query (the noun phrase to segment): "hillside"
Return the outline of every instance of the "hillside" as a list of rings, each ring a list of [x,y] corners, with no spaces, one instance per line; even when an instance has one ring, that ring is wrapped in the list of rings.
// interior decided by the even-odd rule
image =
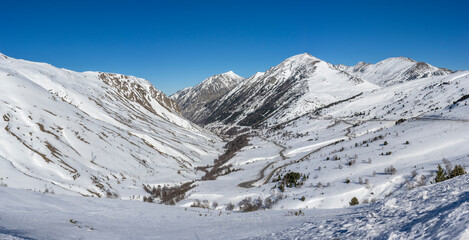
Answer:
[[[417,62],[411,59],[404,57],[395,57],[386,59],[375,64],[360,62],[353,66],[337,65],[337,68],[344,71],[380,86],[389,86],[413,80],[434,76],[442,76],[454,73],[454,71],[442,68],[438,68],[423,62]]]
[[[222,236],[229,239],[252,238],[268,239],[379,238],[466,238],[468,233],[466,175],[435,184],[435,177],[439,164],[449,173],[457,166],[469,170],[469,71],[452,71],[402,58],[389,58],[376,64],[334,65],[307,54],[301,54],[289,58],[265,72],[244,79],[230,72],[208,78],[195,87],[184,89],[169,98],[144,79],[118,74],[98,72],[77,72],[0,55],[0,79],[3,84],[0,90],[0,167],[0,238],[26,237],[56,239],[69,232],[72,238],[162,238],[173,237],[189,239]],[[353,197],[359,206],[350,207]],[[38,221],[43,216],[47,216],[47,221]]]
[[[469,199],[469,176],[466,175],[437,184],[418,188],[374,203],[343,209],[326,210],[314,209],[302,209],[303,215],[295,216],[293,211],[283,210],[274,211],[270,210],[249,213],[225,212],[194,208],[188,209],[130,201],[125,201],[44,194],[29,191],[0,187],[0,239],[64,239],[105,239],[207,239],[221,236],[225,239],[327,239],[331,238],[350,239],[382,238],[415,239],[419,238],[465,239],[469,237],[468,223]]]
[[[351,84],[352,88],[344,88],[344,83],[332,85],[333,89],[327,89],[328,94],[337,91],[333,96],[342,94],[340,100],[314,107],[302,104],[304,111],[296,110],[297,105],[307,94],[302,95],[284,106],[264,119],[262,124],[252,127],[244,126],[245,132],[250,134],[250,145],[245,147],[225,164],[239,170],[212,182],[202,182],[189,193],[189,199],[180,203],[184,206],[189,206],[196,200],[214,202],[222,205],[239,202],[247,197],[275,202],[274,209],[323,208],[346,208],[351,198],[356,197],[362,202],[371,202],[422,185],[429,185],[438,164],[448,161],[468,167],[469,152],[466,148],[469,117],[468,97],[469,93],[469,71],[459,71],[451,74],[414,79],[386,87],[379,87],[356,78]],[[259,74],[244,81],[221,100],[226,101],[246,88],[250,81],[258,83],[264,75]],[[329,64],[319,62],[309,55],[301,55],[287,61],[293,60],[310,61],[303,66],[307,69],[317,63],[329,71]],[[282,180],[291,172],[299,173],[298,186],[286,187]],[[226,122],[215,122],[206,127],[216,129],[233,127]],[[348,75],[337,70],[331,70],[334,77]],[[259,94],[249,93],[241,96],[257,99]],[[254,105],[247,105],[246,112],[256,112]],[[225,106],[234,107],[243,105],[228,102]],[[238,119],[244,120],[249,115],[243,112]],[[305,83],[316,84],[312,77]],[[338,78],[329,78],[323,82],[332,82]],[[260,84],[253,84],[251,89],[257,89]],[[314,96],[325,87],[315,90]],[[294,92],[290,86],[287,92]],[[226,110],[226,114],[235,112]],[[273,99],[270,94],[266,99]]]
[[[200,111],[205,105],[213,101],[216,101],[230,90],[241,82],[244,78],[240,77],[232,71],[212,76],[202,81],[201,83],[194,87],[189,87],[181,90],[170,96],[182,109],[182,114],[188,119],[195,123],[200,123],[202,118]]]
[[[219,100],[206,105],[199,113],[205,118],[200,122],[212,129],[222,128],[226,131],[234,130],[234,126],[245,127],[258,127],[268,119],[278,123],[297,117],[316,108],[338,101],[355,96],[363,92],[379,88],[377,86],[340,70],[336,69],[333,65],[305,53],[287,59],[278,65],[261,74],[257,74],[243,81]]]
[[[94,72],[86,72],[80,73],[54,67],[47,64],[24,61],[1,55],[0,60],[0,76],[2,84],[0,91],[0,112],[2,116],[0,135],[0,175],[2,183],[15,188],[23,188],[69,194],[80,194],[86,196],[118,196],[125,199],[144,193],[141,187],[143,183],[160,184],[168,182],[172,184],[191,181],[199,178],[193,167],[207,164],[219,153],[221,144],[219,138],[182,117],[176,103],[154,87],[147,81],[139,78],[117,74]]]

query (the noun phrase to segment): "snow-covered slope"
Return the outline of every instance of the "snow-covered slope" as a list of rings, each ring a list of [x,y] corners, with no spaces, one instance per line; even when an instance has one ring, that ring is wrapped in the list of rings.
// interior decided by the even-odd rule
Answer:
[[[410,191],[394,195],[387,199],[346,209],[325,210],[319,209],[302,209],[303,215],[295,216],[294,212],[286,210],[272,210],[243,213],[193,208],[188,209],[130,201],[107,199],[85,198],[45,194],[22,190],[0,187],[0,239],[169,239],[337,239],[469,239],[469,174],[429,186],[415,188]]]
[[[385,200],[345,211],[334,216],[324,216],[306,211],[305,216],[311,214],[301,226],[295,226],[280,232],[269,234],[263,237],[257,237],[253,239],[462,239],[469,239],[469,176],[467,175],[426,187],[420,187],[404,193],[394,195]]]
[[[380,86],[389,86],[408,81],[423,78],[434,76],[439,76],[454,73],[454,71],[442,68],[438,68],[423,62],[417,62],[411,59],[404,57],[395,57],[386,59],[375,64],[360,62],[353,66],[337,65],[336,68],[344,71]]]
[[[338,208],[347,207],[351,198],[355,196],[361,201],[375,201],[416,186],[428,184],[439,163],[443,164],[443,160],[469,167],[469,150],[465,147],[469,142],[467,135],[469,131],[469,71],[460,71],[450,74],[417,79],[400,83],[386,87],[373,87],[362,92],[350,94],[342,85],[336,85],[325,92],[338,91],[344,97],[340,100],[306,111],[295,111],[299,116],[286,121],[274,114],[256,129],[247,129],[252,136],[250,140],[251,145],[244,148],[226,164],[239,171],[210,182],[201,182],[189,195],[188,200],[181,202],[182,206],[190,206],[194,200],[201,200],[215,201],[222,205],[239,202],[246,197],[266,199],[277,199],[274,209],[323,208]],[[310,177],[299,187],[280,189],[278,180],[289,172],[296,172]],[[259,81],[264,75],[260,74],[244,81],[236,89],[241,89],[244,84]],[[288,104],[281,112],[288,112],[294,104]],[[397,170],[393,175],[384,170],[388,168]],[[252,111],[251,105],[245,104],[246,111]],[[299,201],[303,196],[306,201]],[[354,96],[347,98],[347,94]]]
[[[214,135],[182,118],[175,103],[142,79],[115,74],[90,72],[78,73],[42,64],[2,57],[0,61],[0,125],[0,186],[5,186],[60,193],[79,193],[86,196],[119,195],[124,199],[142,200],[142,194],[148,197],[151,191],[143,192],[142,184],[167,186],[194,181],[176,208],[152,204],[118,200],[45,195],[19,190],[0,188],[0,237],[22,236],[53,239],[65,232],[74,234],[71,238],[149,238],[155,237],[200,238],[309,238],[467,238],[467,176],[432,185],[438,164],[449,168],[457,164],[469,169],[469,71],[445,72],[440,74],[440,70],[416,71],[413,61],[392,58],[374,69],[370,66],[361,75],[342,65],[332,65],[305,53],[288,59],[264,73],[258,73],[234,86],[232,90],[201,106],[196,115],[209,129],[234,135],[247,134],[247,141],[232,139],[226,150],[221,148],[224,143]],[[252,213],[240,213],[248,203],[265,210]],[[219,84],[213,79],[204,83],[206,89],[216,89]],[[353,196],[361,203],[358,207],[348,207]],[[198,91],[172,97],[197,96]],[[43,226],[38,216],[48,216]],[[28,219],[28,224],[21,226],[20,219]],[[300,208],[306,215],[296,217]],[[155,225],[161,227],[158,233],[153,232]],[[289,182],[295,176],[299,176],[295,183]],[[159,203],[162,197],[155,197],[154,202]],[[103,217],[96,218],[95,211]]]
[[[168,182],[174,184],[199,178],[193,167],[208,164],[219,152],[219,138],[181,117],[176,103],[151,85],[148,81],[135,77],[99,72],[85,72],[81,73],[56,68],[51,65],[20,60],[0,55],[0,81],[3,85],[0,89],[0,175],[2,183],[12,187],[34,189],[94,196],[112,195],[127,198],[143,193],[142,183],[158,184]]]
[[[219,100],[209,103],[198,113],[204,118],[200,122],[206,125],[210,124],[209,128],[216,129],[220,125],[227,125],[229,129],[232,125],[248,126],[258,126],[268,119],[270,123],[277,123],[292,119],[312,110],[340,100],[352,97],[366,91],[378,88],[377,86],[338,69],[333,65],[305,53],[287,59],[264,73],[256,74],[242,82]]]
[[[217,100],[226,93],[241,82],[244,78],[237,75],[234,72],[230,71],[228,72],[212,76],[206,79],[196,86],[183,89],[170,96],[170,98],[174,100],[181,106],[183,115],[190,120],[198,124],[202,118],[200,111],[201,108],[206,104]]]

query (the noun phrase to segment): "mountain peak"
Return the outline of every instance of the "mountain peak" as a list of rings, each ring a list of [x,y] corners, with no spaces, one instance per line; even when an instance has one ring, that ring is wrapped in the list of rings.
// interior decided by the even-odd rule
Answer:
[[[236,74],[232,71],[227,72],[211,76],[207,78],[197,85],[196,88],[201,87],[208,87],[208,85],[216,84],[220,83],[226,85],[231,85],[236,84],[242,80],[244,79],[244,78]]]
[[[453,73],[451,70],[438,68],[423,62],[418,62],[410,58],[399,56],[401,57],[391,57],[383,60],[375,64],[371,64],[362,62],[357,63],[353,68],[348,69],[344,67],[344,70],[356,76],[380,86],[389,86],[412,80],[434,76],[438,76]]]
[[[244,78],[236,74],[232,70],[221,74],[214,75],[205,79],[200,83],[194,87],[186,88],[177,92],[170,97],[177,102],[184,110],[182,112],[183,116],[197,123],[200,116],[196,113],[205,106],[204,105],[221,97],[230,90],[241,82]]]
[[[313,61],[321,61],[321,60],[315,57],[308,53],[303,53],[301,54],[295,55],[286,59],[285,61],[306,61],[304,60]]]
[[[230,71],[223,73],[217,75],[222,75],[227,76],[234,79],[244,79],[244,78],[238,75],[232,71],[230,69]],[[217,76],[216,74],[215,76]]]
[[[415,63],[416,61],[407,57],[400,56],[398,57],[391,57],[381,61],[376,64],[385,63],[394,62],[392,63],[400,62]]]

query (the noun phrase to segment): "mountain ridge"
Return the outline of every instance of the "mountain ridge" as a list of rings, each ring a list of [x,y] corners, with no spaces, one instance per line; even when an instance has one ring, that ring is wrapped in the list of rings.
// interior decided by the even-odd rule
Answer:
[[[0,75],[3,86],[0,92],[0,114],[4,117],[0,127],[0,176],[12,179],[8,184],[17,188],[47,188],[63,194],[78,194],[88,196],[118,196],[126,200],[141,193],[142,189],[136,185],[177,181],[188,182],[200,177],[194,167],[200,165],[208,165],[221,150],[221,140],[216,136],[182,117],[174,101],[167,97],[149,82],[143,79],[119,74],[96,72],[77,72],[56,68],[49,64],[37,63],[2,56],[0,63]]]
[[[214,75],[205,79],[200,83],[193,87],[189,87],[181,90],[170,96],[171,99],[177,102],[179,106],[183,109],[182,114],[187,118],[196,123],[199,123],[198,111],[206,104],[215,100],[224,95],[228,91],[242,81],[244,78],[238,75],[231,71],[215,75]]]

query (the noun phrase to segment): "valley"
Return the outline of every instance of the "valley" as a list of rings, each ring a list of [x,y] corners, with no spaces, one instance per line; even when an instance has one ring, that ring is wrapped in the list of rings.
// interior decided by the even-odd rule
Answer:
[[[354,66],[334,65],[305,53],[293,56],[266,71],[244,79],[231,71],[209,77],[196,86],[183,89],[168,97],[144,79],[120,74],[96,72],[77,72],[0,55],[0,116],[0,238],[36,238],[59,239],[62,232],[70,230],[75,238],[153,238],[150,226],[157,225],[164,229],[159,238],[169,237],[175,226],[164,220],[179,221],[190,227],[181,231],[178,238],[197,239],[227,231],[231,233],[229,239],[252,238],[268,239],[301,238],[411,238],[420,236],[419,227],[442,229],[442,225],[433,223],[440,208],[449,230],[441,232],[461,239],[467,236],[467,216],[454,211],[467,211],[467,174],[436,184],[437,169],[440,164],[449,173],[458,164],[468,170],[469,144],[469,71],[452,71],[402,57],[386,59],[375,64],[358,63]],[[112,233],[109,229],[121,224],[130,225],[130,234],[124,229]],[[408,204],[428,203],[428,208],[404,208]],[[43,213],[50,219],[43,223],[36,221]],[[207,228],[207,224],[217,226],[208,232],[198,230]],[[225,222],[243,231],[226,229]],[[102,216],[94,221],[93,211],[101,212]],[[366,231],[371,223],[381,230]],[[17,223],[22,219],[32,219],[25,225]],[[399,214],[409,214],[409,219],[399,219]],[[462,224],[448,223],[456,217]],[[358,206],[351,206],[354,198],[358,201]],[[425,217],[419,217],[418,211],[425,213]],[[380,218],[384,213],[392,217]]]

